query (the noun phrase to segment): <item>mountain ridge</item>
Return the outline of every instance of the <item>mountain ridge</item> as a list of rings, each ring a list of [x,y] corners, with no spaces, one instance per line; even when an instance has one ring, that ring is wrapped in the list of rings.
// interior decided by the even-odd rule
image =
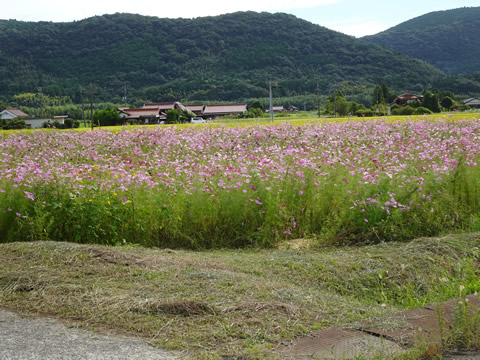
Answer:
[[[75,97],[79,86],[86,86],[93,80],[104,98],[119,99],[125,86],[136,92],[137,96],[156,101],[177,99],[218,100],[230,101],[241,98],[266,96],[268,80],[278,80],[281,96],[321,92],[325,94],[349,84],[353,86],[373,86],[382,82],[393,88],[407,88],[416,85],[425,87],[445,74],[425,62],[372,44],[283,13],[236,12],[236,13],[192,19],[171,19],[129,14],[102,15],[78,21],[61,23],[0,20],[0,96],[6,97],[19,92],[33,92],[40,87],[47,92]]]
[[[381,46],[387,47],[414,57],[424,60],[448,74],[464,74],[480,72],[480,27],[480,7],[463,7],[455,9],[431,12],[404,22],[377,34],[363,37],[365,41]]]

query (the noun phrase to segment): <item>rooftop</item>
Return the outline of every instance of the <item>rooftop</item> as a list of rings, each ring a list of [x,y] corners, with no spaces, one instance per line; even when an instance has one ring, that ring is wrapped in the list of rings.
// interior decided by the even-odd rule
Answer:
[[[206,105],[205,108],[204,113],[207,114],[211,114],[232,113],[243,113],[247,111],[247,104],[222,104],[218,105]]]
[[[14,115],[18,117],[27,118],[28,116],[29,115],[23,112],[17,108],[7,108],[4,110],[6,110]]]

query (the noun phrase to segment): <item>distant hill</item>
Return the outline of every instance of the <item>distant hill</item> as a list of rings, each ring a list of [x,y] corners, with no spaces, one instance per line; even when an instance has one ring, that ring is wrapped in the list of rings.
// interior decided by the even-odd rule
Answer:
[[[378,34],[364,37],[366,41],[395,50],[426,61],[448,74],[466,74],[480,71],[480,7],[467,7],[450,10],[432,12],[405,22]]]
[[[426,86],[443,75],[441,71],[424,62],[308,22],[291,15],[248,12],[240,12],[221,16],[190,19],[165,19],[128,14],[103,15],[69,23],[31,22],[0,20],[0,97],[22,92],[34,92],[39,86],[46,94],[78,96],[78,86],[87,86],[90,81],[94,81],[100,97],[119,102],[125,85],[139,97],[155,101],[164,100],[232,100],[240,98],[267,96],[267,82],[276,79],[281,87],[276,90],[280,96],[319,92],[328,93],[342,84],[365,86],[383,83],[394,89],[406,89],[415,84]]]

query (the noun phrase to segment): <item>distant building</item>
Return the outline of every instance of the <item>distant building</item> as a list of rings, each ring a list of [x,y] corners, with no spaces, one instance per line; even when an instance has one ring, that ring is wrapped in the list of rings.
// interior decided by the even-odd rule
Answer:
[[[272,108],[272,112],[275,113],[281,113],[287,111],[283,106],[273,106]],[[266,109],[266,112],[269,113],[270,111],[270,109]]]
[[[471,98],[464,100],[464,104],[467,105],[472,108],[480,108],[480,99],[476,98]]]
[[[119,113],[121,119],[126,120],[131,120],[145,124],[159,124],[167,119],[167,111],[176,109],[174,110],[184,111],[189,109],[179,102],[170,102],[168,103],[154,103],[144,104],[142,108],[118,108]]]
[[[24,119],[29,117],[27,114],[16,108],[8,108],[0,112],[0,119],[9,119],[20,118]]]
[[[242,114],[247,112],[247,104],[217,104],[213,105],[195,104],[185,106],[179,102],[172,102],[170,103],[156,103],[144,104],[142,108],[133,109],[129,108],[118,108],[119,113],[121,118],[125,120],[132,120],[146,124],[159,124],[165,121],[167,112],[174,109],[181,111],[186,111],[190,112],[192,117],[195,116],[203,117],[205,119],[214,119],[222,116]]]
[[[422,102],[423,100],[423,95],[419,95],[407,93],[400,95],[395,98],[392,103],[389,104],[387,108],[387,115],[391,115],[391,108],[396,105],[400,107],[401,107],[405,106],[414,102]]]
[[[205,105],[203,112],[203,117],[207,119],[215,119],[218,117],[243,114],[247,112],[247,104],[220,104],[216,105]]]
[[[61,124],[64,124],[65,119],[68,118],[68,115],[63,115],[51,117],[41,118],[32,118],[27,114],[16,108],[8,108],[0,112],[0,119],[10,119],[19,118],[23,119],[29,128],[35,129],[42,128],[44,123],[50,123],[57,122]]]
[[[192,111],[197,116],[202,117],[206,119],[213,119],[224,116],[233,115],[237,115],[242,114],[247,112],[247,104],[207,104],[209,105],[201,104],[192,104],[187,106],[188,110]]]
[[[54,126],[53,122],[58,123],[63,125],[65,121],[68,117],[68,115],[59,115],[61,116],[57,116],[45,118],[30,118],[24,119],[25,123],[32,129],[34,129],[43,128],[44,123],[50,123],[52,127]]]
[[[406,93],[401,95],[400,95],[396,98],[393,101],[389,106],[391,106],[390,107],[394,105],[401,106],[399,107],[405,106],[413,102],[422,102],[423,100],[423,95],[419,95]]]
[[[188,110],[192,111],[197,116],[203,116],[205,108],[206,105],[202,104],[191,104],[193,105],[188,105],[186,106]]]

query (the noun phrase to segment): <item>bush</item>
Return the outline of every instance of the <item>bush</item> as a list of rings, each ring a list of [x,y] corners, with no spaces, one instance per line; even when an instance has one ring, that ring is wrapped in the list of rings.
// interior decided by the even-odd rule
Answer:
[[[121,123],[120,115],[119,115],[118,111],[110,107],[108,107],[102,110],[96,110],[94,114],[94,121],[95,123],[100,125],[101,126],[113,126],[120,125]]]
[[[433,114],[433,112],[429,109],[421,106],[414,109],[414,114],[420,115],[429,114]]]
[[[407,106],[401,107],[396,107],[392,109],[392,115],[411,115],[415,114],[415,110],[412,106],[408,105]]]
[[[68,118],[64,120],[64,122],[65,128],[66,128],[70,129],[74,127],[74,121],[75,120],[71,119]]]
[[[239,118],[258,118],[265,117],[267,113],[266,113],[262,110],[259,108],[250,108],[246,113],[242,114],[239,115]]]
[[[1,119],[0,122],[0,127],[5,130],[18,129],[23,129],[27,128],[27,124],[26,123],[23,119],[19,118],[16,118],[12,119]]]
[[[354,114],[359,117],[370,117],[374,116],[374,111],[370,110],[371,109],[365,109],[363,110],[356,110]]]

